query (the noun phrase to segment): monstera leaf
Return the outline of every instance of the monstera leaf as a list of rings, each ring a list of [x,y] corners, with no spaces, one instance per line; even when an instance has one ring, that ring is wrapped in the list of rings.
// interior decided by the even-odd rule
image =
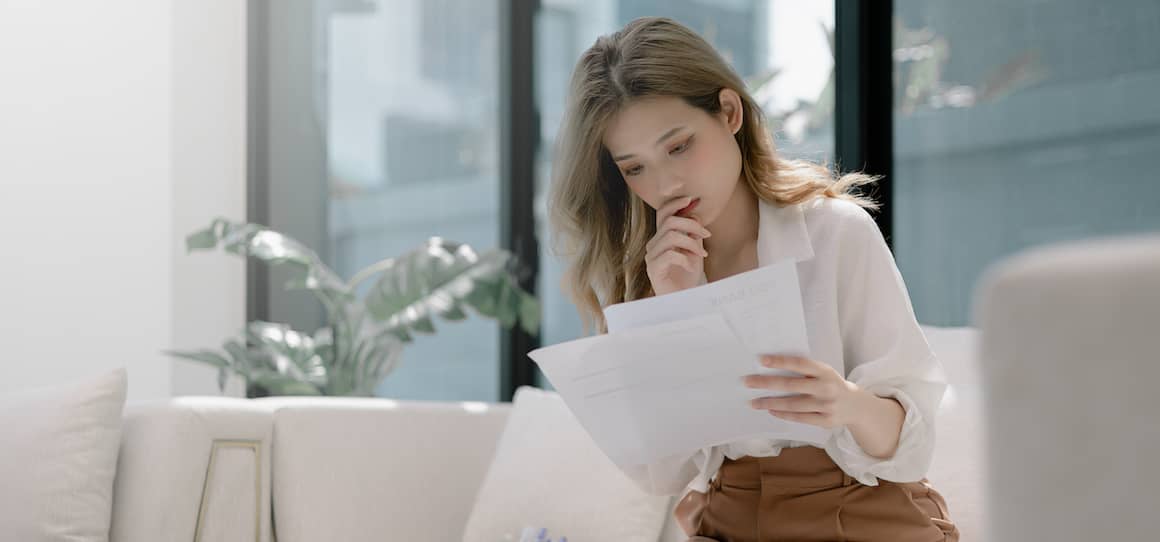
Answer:
[[[381,268],[382,274],[371,289],[366,301],[368,309],[375,318],[383,322],[385,330],[406,342],[411,342],[413,332],[434,333],[433,314],[454,322],[466,318],[465,306],[470,306],[482,315],[496,318],[506,327],[512,327],[518,320],[529,335],[538,332],[539,312],[535,298],[519,289],[510,270],[511,255],[503,250],[492,250],[478,257],[470,246],[432,237],[425,246],[396,259],[387,260]]]
[[[218,383],[220,388],[224,389],[226,379],[231,372],[241,375],[247,382],[247,389],[262,389],[262,395],[320,395],[322,391],[319,386],[308,377],[306,372],[283,354],[277,352],[282,348],[275,346],[270,338],[260,345],[245,345],[234,339],[229,339],[222,344],[223,354],[208,350],[182,351],[165,351],[168,355],[205,363],[218,368]],[[261,321],[253,324],[267,324]]]
[[[189,252],[219,248],[227,252],[297,269],[299,274],[285,285],[287,289],[303,289],[313,292],[327,310],[327,324],[311,334],[291,329],[287,324],[257,321],[249,323],[244,331],[245,343],[229,338],[220,350],[167,351],[170,355],[210,365],[219,370],[219,386],[223,387],[231,371],[246,379],[250,395],[372,395],[377,384],[396,367],[403,348],[418,333],[435,333],[434,316],[455,322],[467,318],[466,306],[510,328],[518,323],[530,334],[537,334],[540,311],[536,298],[518,286],[515,260],[508,251],[492,250],[478,256],[470,246],[432,236],[425,245],[396,258],[388,258],[365,268],[347,282],[325,265],[317,254],[295,239],[259,225],[236,223],[217,218],[209,226],[186,237]],[[356,294],[360,284],[376,278],[363,299]]]
[[[269,367],[279,374],[285,374],[298,381],[305,382],[320,388],[326,385],[327,377],[327,361],[320,353],[314,338],[306,334],[294,330],[285,324],[256,321],[249,324],[246,331],[249,345],[255,345],[259,349]]]
[[[290,237],[256,224],[238,224],[220,218],[213,221],[210,226],[186,237],[187,251],[210,250],[219,247],[229,253],[253,257],[270,264],[285,265],[296,268],[303,274],[290,282],[285,286],[290,289],[303,289],[315,292],[327,307],[328,311],[354,298],[350,289],[336,273],[323,263],[319,256],[303,244]]]

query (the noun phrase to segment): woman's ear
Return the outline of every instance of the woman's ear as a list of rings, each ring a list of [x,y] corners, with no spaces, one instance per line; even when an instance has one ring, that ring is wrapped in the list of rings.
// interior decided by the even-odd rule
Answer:
[[[728,88],[723,88],[719,93],[719,100],[721,107],[721,113],[728,128],[732,134],[735,134],[742,128],[744,112],[740,96],[735,90]]]

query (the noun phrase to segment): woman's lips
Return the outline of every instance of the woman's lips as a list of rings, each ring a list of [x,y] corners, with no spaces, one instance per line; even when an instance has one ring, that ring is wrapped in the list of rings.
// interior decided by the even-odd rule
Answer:
[[[686,215],[694,210],[698,204],[700,200],[699,198],[694,198],[688,205],[676,213],[682,216]]]

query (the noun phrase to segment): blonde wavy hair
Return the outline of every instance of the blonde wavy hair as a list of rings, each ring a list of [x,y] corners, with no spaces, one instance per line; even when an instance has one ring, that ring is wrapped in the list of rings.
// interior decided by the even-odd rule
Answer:
[[[706,41],[690,29],[668,18],[637,18],[618,32],[598,38],[582,55],[573,71],[564,120],[557,140],[548,205],[552,252],[567,263],[561,286],[579,309],[587,335],[594,326],[600,334],[607,331],[601,307],[654,295],[645,264],[645,245],[655,234],[655,210],[630,191],[602,141],[606,125],[615,114],[633,100],[646,97],[676,97],[713,115],[721,111],[719,92],[727,87],[739,93],[743,106],[743,125],[735,135],[742,157],[741,172],[747,186],[763,201],[782,206],[797,204],[819,197],[844,198],[870,209],[877,204],[853,190],[878,179],[856,172],[836,178],[826,166],[778,157],[762,111],[747,90],[744,82]]]

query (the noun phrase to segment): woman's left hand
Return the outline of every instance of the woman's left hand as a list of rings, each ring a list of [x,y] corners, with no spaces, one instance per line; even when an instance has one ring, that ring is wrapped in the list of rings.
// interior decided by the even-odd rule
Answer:
[[[764,355],[761,362],[765,367],[789,370],[801,374],[802,377],[765,375],[750,375],[745,378],[745,385],[750,388],[795,393],[801,395],[782,397],[763,397],[751,400],[751,406],[756,409],[767,410],[772,415],[782,419],[828,428],[852,425],[860,421],[860,417],[865,411],[867,394],[855,384],[848,381],[829,365],[805,358],[790,356]]]

